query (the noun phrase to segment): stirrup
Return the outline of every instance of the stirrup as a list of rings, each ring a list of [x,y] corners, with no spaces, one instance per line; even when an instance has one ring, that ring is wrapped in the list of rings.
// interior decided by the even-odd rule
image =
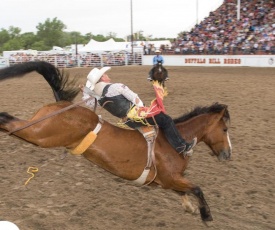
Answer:
[[[186,144],[185,149],[181,152],[185,158],[185,156],[192,156],[193,152],[193,148],[196,146],[197,142],[197,137],[195,137],[190,144]]]

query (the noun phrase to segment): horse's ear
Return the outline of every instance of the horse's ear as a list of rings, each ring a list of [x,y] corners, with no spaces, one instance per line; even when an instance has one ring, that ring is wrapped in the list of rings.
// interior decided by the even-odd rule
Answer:
[[[226,124],[227,122],[230,123],[230,117],[229,113],[227,109],[227,106],[220,112],[221,116],[222,114],[221,119],[223,119],[223,120]]]
[[[227,108],[223,108],[220,113],[216,114],[218,115],[217,118],[219,120],[224,119],[228,120],[226,119],[227,115],[226,117],[227,112]]]
[[[214,119],[215,121],[213,123],[216,121],[217,122],[221,120],[223,120],[223,122],[228,124],[229,126],[230,122],[230,119],[229,114],[226,106],[224,109],[222,109],[220,113],[217,113],[217,115]]]
[[[218,113],[213,114],[212,118],[210,122],[210,126],[215,124],[221,120],[222,119],[223,119],[226,112],[226,108],[223,109]]]
[[[221,117],[224,117],[225,114],[227,109],[225,108],[223,109],[222,109],[220,113]]]

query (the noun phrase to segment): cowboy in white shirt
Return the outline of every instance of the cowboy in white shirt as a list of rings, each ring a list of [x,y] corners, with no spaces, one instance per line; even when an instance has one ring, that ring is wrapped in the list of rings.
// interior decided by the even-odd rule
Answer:
[[[126,124],[130,127],[135,129],[143,125],[142,123],[133,121],[127,116],[129,112],[133,107],[137,107],[143,109],[149,107],[145,107],[139,96],[122,83],[111,83],[111,79],[109,77],[105,72],[112,68],[110,67],[104,67],[101,69],[94,68],[88,75],[86,85],[82,87],[83,95],[82,99],[86,100],[86,105],[94,109],[95,105],[99,105],[108,111],[113,115],[119,118],[126,120]],[[171,145],[179,154],[183,154],[183,156],[189,155],[193,152],[192,148],[196,145],[197,139],[198,138],[194,138],[191,143],[187,143],[181,136],[176,128],[174,123],[171,117],[165,113],[165,108],[160,106],[161,109],[157,110],[153,113],[146,117],[146,121],[151,125],[155,125],[157,124],[160,129],[162,129],[168,141]],[[91,100],[87,100],[90,96]]]

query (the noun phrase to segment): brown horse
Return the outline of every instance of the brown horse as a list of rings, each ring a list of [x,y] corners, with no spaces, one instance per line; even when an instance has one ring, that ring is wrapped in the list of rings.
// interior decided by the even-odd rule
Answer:
[[[0,113],[0,130],[13,133],[11,134],[35,145],[47,148],[62,146],[70,150],[75,148],[92,129],[93,131],[100,122],[98,115],[89,109],[81,106],[73,106],[71,100],[76,94],[78,90],[73,87],[67,90],[65,86],[69,83],[65,75],[60,73],[55,67],[48,63],[44,62],[33,62],[19,65],[0,70],[0,80],[7,79],[14,76],[33,71],[36,71],[43,75],[51,86],[58,102],[47,105],[43,107],[29,120],[22,120],[12,116],[5,112]],[[143,171],[147,161],[147,145],[143,136],[137,131],[120,128],[104,121],[96,139],[83,154],[83,156],[97,165],[117,176],[129,180],[135,180],[140,176]],[[196,136],[199,142],[204,142],[220,160],[228,160],[231,155],[231,146],[228,131],[227,123],[230,119],[229,113],[226,105],[216,103],[208,107],[197,107],[192,112],[175,119],[176,126],[185,139],[189,140]],[[166,189],[170,189],[175,191],[180,195],[193,194],[198,200],[201,217],[203,221],[212,221],[211,212],[200,187],[187,180],[183,175],[189,161],[189,157],[184,158],[175,151],[167,141],[164,134],[160,131],[155,144],[155,167],[152,166],[145,183],[153,182]],[[17,129],[30,123],[46,116],[50,117],[18,131]],[[48,115],[57,112],[69,106],[73,107],[53,116]]]
[[[152,78],[154,81],[158,81],[164,88],[165,86],[165,82],[168,77],[168,72],[166,68],[164,68],[161,62],[159,62],[153,67],[152,74]]]

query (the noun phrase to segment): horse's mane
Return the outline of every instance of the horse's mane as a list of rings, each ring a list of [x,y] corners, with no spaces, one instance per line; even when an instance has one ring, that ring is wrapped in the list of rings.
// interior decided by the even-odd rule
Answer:
[[[216,102],[217,103],[212,104],[211,106],[205,107],[198,106],[194,108],[191,112],[185,114],[179,117],[174,119],[174,123],[177,124],[177,123],[181,123],[199,115],[203,114],[212,113],[219,113],[224,109],[225,109],[224,118],[228,121],[230,121],[230,116],[229,112],[227,108],[227,105]]]

